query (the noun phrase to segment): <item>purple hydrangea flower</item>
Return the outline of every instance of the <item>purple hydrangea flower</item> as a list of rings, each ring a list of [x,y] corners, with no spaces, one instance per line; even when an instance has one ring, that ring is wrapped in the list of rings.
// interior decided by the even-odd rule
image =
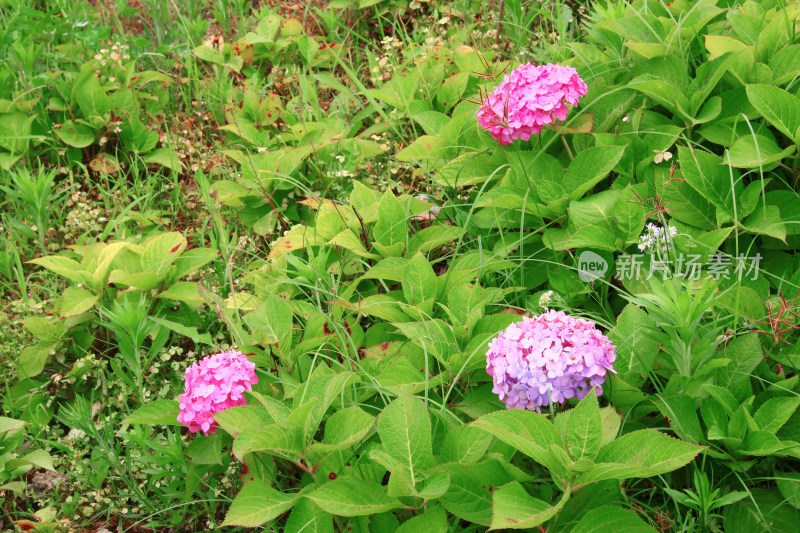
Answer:
[[[570,398],[582,399],[595,386],[597,395],[601,394],[607,371],[615,372],[612,366],[616,359],[615,347],[606,336],[597,329],[594,322],[569,316],[562,311],[552,311],[533,317],[524,317],[522,321],[512,324],[491,341],[487,353],[487,373],[493,377],[494,391],[509,409],[515,408],[539,411],[542,406],[548,406],[550,402],[563,403]]]

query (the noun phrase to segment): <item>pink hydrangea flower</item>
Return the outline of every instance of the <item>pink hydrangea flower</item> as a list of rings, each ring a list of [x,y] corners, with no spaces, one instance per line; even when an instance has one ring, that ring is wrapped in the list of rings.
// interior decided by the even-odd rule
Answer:
[[[573,67],[549,64],[536,66],[526,62],[504,77],[504,79],[484,101],[477,115],[478,123],[503,145],[507,145],[517,139],[529,140],[531,135],[539,133],[544,125],[552,123],[554,119],[565,120],[569,111],[566,104],[576,106],[579,98],[586,94],[587,86]]]
[[[509,409],[515,408],[539,411],[542,406],[547,406],[551,402],[562,403],[571,398],[583,399],[594,385],[598,395],[602,393],[602,384],[608,371],[615,372],[612,366],[616,359],[615,346],[595,326],[594,322],[569,316],[562,311],[552,311],[512,324],[491,341],[487,353],[487,373],[493,377],[494,391]]]
[[[205,357],[187,369],[185,375],[185,392],[179,396],[180,408],[177,420],[188,427],[191,432],[203,431],[206,435],[216,433],[217,425],[212,414],[232,407],[247,404],[243,392],[252,390],[252,385],[259,382],[255,372],[255,364],[239,351],[233,350]]]

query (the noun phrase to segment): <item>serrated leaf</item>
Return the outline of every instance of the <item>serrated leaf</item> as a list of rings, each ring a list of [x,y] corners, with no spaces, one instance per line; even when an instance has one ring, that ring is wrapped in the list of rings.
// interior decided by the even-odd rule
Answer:
[[[371,481],[361,480],[348,476],[339,478],[324,485],[306,496],[323,510],[334,515],[350,517],[355,516],[364,516],[387,511],[402,507],[401,501],[387,495],[385,487]]]
[[[585,398],[572,410],[564,428],[564,443],[571,458],[576,462],[586,459],[593,461],[600,449],[602,437],[602,430],[601,417],[595,389],[593,387]]]
[[[566,478],[566,473],[563,466],[549,449],[550,445],[555,445],[563,448],[562,439],[551,422],[541,415],[527,410],[510,410],[491,413],[480,418],[471,424],[492,434],[499,439],[548,468],[559,477]]]
[[[245,485],[234,499],[221,526],[233,526],[256,527],[276,518],[292,507],[299,497],[299,494],[289,494],[278,491],[265,482],[256,480]]]
[[[530,496],[519,482],[514,481],[495,490],[493,496],[493,504],[491,529],[526,529],[533,528],[547,521],[560,511],[570,496],[569,490],[563,494],[556,505],[552,505],[542,500]]]
[[[693,445],[668,436],[655,430],[640,430],[625,435],[602,447],[595,460],[595,467],[579,476],[578,485],[584,485],[607,479],[618,479],[650,477],[675,470],[685,465],[703,450],[702,446]]]
[[[177,416],[180,410],[179,402],[175,400],[168,400],[162,399],[153,401],[144,405],[126,417],[121,423],[128,424],[165,425],[181,425],[177,420]]]
[[[387,453],[407,468],[413,488],[421,476],[420,472],[432,466],[433,460],[431,433],[431,424],[427,408],[422,400],[414,396],[406,395],[398,398],[385,408],[378,419],[378,431]]]
[[[73,286],[66,289],[60,299],[61,303],[59,310],[60,316],[65,318],[81,314],[93,308],[100,296],[85,289]]]

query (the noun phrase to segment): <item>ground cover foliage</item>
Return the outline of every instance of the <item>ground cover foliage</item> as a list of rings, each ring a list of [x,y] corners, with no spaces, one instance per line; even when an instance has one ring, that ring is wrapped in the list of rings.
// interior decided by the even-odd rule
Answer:
[[[630,531],[794,531],[800,515],[800,343],[797,298],[800,293],[800,200],[796,192],[800,159],[800,3],[779,0],[654,2],[333,0],[329,3],[153,0],[79,2],[0,0],[0,362],[3,366],[0,465],[3,531],[299,531],[432,532],[520,529],[551,532]],[[582,399],[557,397],[540,412],[505,408],[486,369],[489,344],[511,325],[548,310],[590,320],[616,347],[614,370]],[[501,145],[477,120],[484,100],[507,74],[526,62],[574,67],[587,87],[576,108],[528,139]],[[224,377],[245,392],[194,434],[178,421],[185,371],[207,355],[239,352],[256,368]]]

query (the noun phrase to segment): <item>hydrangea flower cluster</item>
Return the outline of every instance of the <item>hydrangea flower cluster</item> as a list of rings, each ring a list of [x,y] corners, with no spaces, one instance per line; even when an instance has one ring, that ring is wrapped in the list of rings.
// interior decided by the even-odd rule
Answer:
[[[544,125],[552,123],[554,119],[565,120],[569,111],[566,104],[576,106],[579,98],[586,94],[587,86],[573,67],[550,64],[535,66],[527,62],[505,76],[503,80],[483,102],[477,116],[478,123],[503,145],[507,145],[517,139],[529,140],[531,135],[539,133]]]
[[[216,433],[217,425],[212,414],[233,407],[247,404],[243,392],[252,390],[252,385],[259,381],[255,373],[255,364],[239,351],[233,350],[206,357],[185,370],[185,392],[179,396],[180,410],[177,420],[188,427],[191,432],[203,431],[206,435]]]
[[[666,229],[653,223],[647,223],[646,230],[640,237],[640,241],[638,245],[639,250],[643,252],[650,250],[654,251],[659,248],[661,252],[666,253],[669,249],[669,243],[674,236],[678,233],[677,228],[669,225]]]
[[[616,359],[615,347],[606,336],[597,329],[594,322],[569,316],[562,311],[551,310],[543,314],[512,324],[491,341],[487,354],[487,373],[493,377],[494,386],[493,390],[509,408],[536,410],[553,402],[562,403],[571,398],[583,399],[594,386],[598,395],[602,393],[602,385],[608,371],[615,372],[612,366]]]

